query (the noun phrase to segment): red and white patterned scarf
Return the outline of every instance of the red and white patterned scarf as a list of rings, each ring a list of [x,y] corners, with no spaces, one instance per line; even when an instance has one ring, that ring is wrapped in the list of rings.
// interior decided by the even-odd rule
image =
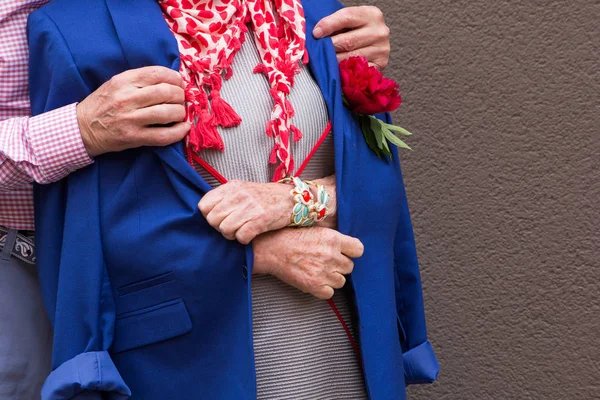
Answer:
[[[296,142],[303,135],[290,121],[295,112],[287,98],[294,83],[294,76],[300,71],[300,64],[309,61],[305,46],[306,28],[303,9],[300,0],[158,0],[168,24],[178,42],[181,61],[181,72],[186,85],[186,98],[187,120],[193,124],[186,144],[194,151],[211,148],[224,150],[224,145],[216,127],[229,127],[241,124],[241,118],[220,95],[222,80],[231,77],[233,60],[244,41],[248,25],[252,29],[262,63],[255,68],[254,73],[263,73],[269,80],[274,106],[266,130],[267,135],[274,138],[275,143],[270,156],[270,163],[277,164],[274,181],[293,173],[294,164],[290,150],[290,136]]]

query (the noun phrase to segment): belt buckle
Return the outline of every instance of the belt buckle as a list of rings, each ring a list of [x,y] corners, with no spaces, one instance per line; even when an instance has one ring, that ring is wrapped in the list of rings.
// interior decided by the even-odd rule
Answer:
[[[33,238],[26,236],[32,232],[28,231],[17,231],[17,233],[13,243],[9,244],[13,247],[10,250],[10,255],[26,263],[34,265],[36,264],[36,257],[35,246]],[[4,227],[0,226],[0,249],[4,250],[9,233],[9,230]]]

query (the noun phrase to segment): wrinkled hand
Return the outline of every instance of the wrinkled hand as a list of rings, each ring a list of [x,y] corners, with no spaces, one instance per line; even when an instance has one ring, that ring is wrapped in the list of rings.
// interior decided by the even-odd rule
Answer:
[[[207,193],[198,204],[200,210],[207,220],[209,224],[223,234],[229,240],[237,240],[243,244],[249,244],[256,236],[269,231],[284,228],[290,223],[291,211],[294,203],[289,194],[292,186],[278,183],[259,183],[240,181],[231,181]]]
[[[318,227],[310,228],[288,228],[258,236],[252,243],[254,252],[254,262],[253,273],[273,275],[282,281],[304,292],[309,293],[320,299],[328,299],[332,297],[335,289],[341,288],[345,285],[346,279],[344,275],[350,274],[355,266],[351,258],[361,257],[364,250],[363,244],[357,239],[342,234],[333,229]]]
[[[359,7],[349,7],[342,9],[331,15],[322,19],[315,27],[312,34],[317,38],[331,36],[339,61],[352,56],[365,56],[371,64],[382,70],[388,66],[390,51],[390,31],[384,20],[383,12],[378,8],[373,6],[361,6]]]
[[[190,129],[190,124],[183,121],[185,117],[183,81],[179,73],[166,67],[146,67],[124,72],[115,76],[77,105],[77,114],[81,135],[88,154],[92,157],[105,153],[143,146],[164,146],[181,140]],[[172,126],[163,126],[174,123]]]

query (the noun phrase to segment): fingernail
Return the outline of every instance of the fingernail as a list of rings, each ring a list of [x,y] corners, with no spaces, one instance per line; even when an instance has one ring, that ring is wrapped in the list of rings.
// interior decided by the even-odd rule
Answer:
[[[313,31],[313,36],[318,39],[322,37],[323,36],[323,32],[322,28],[318,27],[314,27],[316,28]]]

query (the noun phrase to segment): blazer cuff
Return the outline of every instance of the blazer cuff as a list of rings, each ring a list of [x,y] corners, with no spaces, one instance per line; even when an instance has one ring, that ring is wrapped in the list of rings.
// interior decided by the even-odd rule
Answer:
[[[437,378],[440,368],[432,347],[428,340],[420,345],[413,348],[404,353],[403,354],[404,365],[406,385],[415,384],[425,384],[434,382]]]
[[[97,352],[89,352],[80,354],[64,363],[49,375],[42,389],[42,400],[65,400],[69,399],[84,400],[98,400],[110,398],[112,400],[127,400],[132,393],[123,380],[107,351],[99,351]]]

